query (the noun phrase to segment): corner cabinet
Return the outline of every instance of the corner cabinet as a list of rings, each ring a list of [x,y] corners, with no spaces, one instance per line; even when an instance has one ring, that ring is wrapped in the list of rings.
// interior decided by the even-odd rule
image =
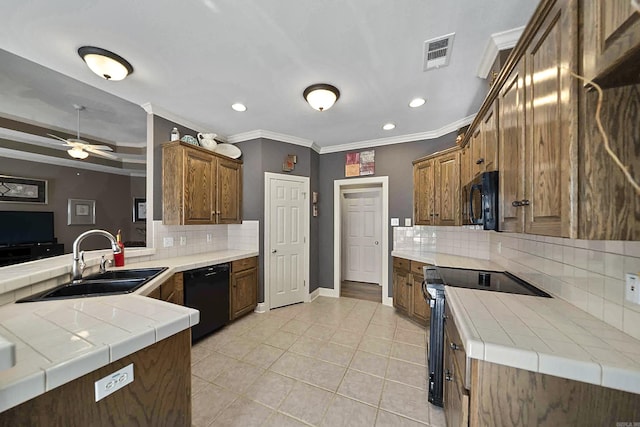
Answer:
[[[175,275],[168,279],[145,296],[179,305],[184,305],[184,291],[183,272],[173,274]]]
[[[231,262],[230,311],[230,320],[233,320],[245,314],[252,312],[257,305],[258,261],[258,257],[252,257]]]
[[[242,187],[242,162],[216,154],[208,150],[178,141],[163,144],[162,148],[163,178],[163,223],[167,225],[185,225],[241,223]]]
[[[393,304],[396,309],[423,325],[428,324],[430,317],[430,308],[422,294],[423,268],[426,264],[420,262],[409,260],[403,258],[393,257]]]
[[[414,161],[414,224],[419,225],[460,225],[461,220],[460,209],[460,150],[456,147],[440,153]]]

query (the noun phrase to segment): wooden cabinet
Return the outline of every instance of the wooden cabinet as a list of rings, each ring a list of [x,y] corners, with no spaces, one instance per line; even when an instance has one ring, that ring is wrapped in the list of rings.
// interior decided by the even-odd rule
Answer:
[[[202,148],[176,141],[163,145],[163,224],[172,225],[224,224],[241,222],[242,181],[242,165],[240,161],[224,157]]]
[[[585,24],[583,38],[583,69],[586,77],[595,81],[604,87],[611,87],[632,84],[640,82],[640,75],[637,71],[638,63],[640,59],[640,14],[634,9],[629,0],[593,0],[583,2],[583,14]]]
[[[258,274],[257,267],[258,257],[252,257],[234,261],[231,263],[230,310],[230,320],[233,320],[245,314],[252,312],[257,305],[257,296]]]
[[[498,128],[498,121],[499,111],[495,101],[493,107],[486,112],[479,125],[473,133],[468,145],[470,148],[471,157],[470,161],[471,173],[471,179],[484,171],[493,171],[498,170],[498,143],[499,139]]]
[[[466,364],[466,353],[452,317],[447,317],[446,321],[443,364],[444,370],[443,393],[443,403],[447,425],[449,427],[467,427],[469,424],[469,417],[470,401],[469,392],[465,387],[464,381],[465,381],[464,373]],[[465,365],[460,364],[461,359]]]
[[[422,268],[426,264],[401,258],[393,257],[393,301],[394,307],[406,315],[424,325],[429,322],[430,314],[430,309],[422,294],[422,287],[423,275]]]
[[[460,210],[460,155],[458,147],[440,153],[414,162],[414,224],[419,225],[459,225],[461,221]]]
[[[468,144],[460,150],[460,188],[461,224],[466,225],[470,224],[469,207],[469,192],[470,190],[468,186],[472,180],[473,177],[472,172],[473,169],[472,164],[472,154],[471,145]]]
[[[174,275],[152,291],[147,296],[149,297],[173,303],[179,305],[184,305],[184,290],[183,273],[179,272],[174,274]]]

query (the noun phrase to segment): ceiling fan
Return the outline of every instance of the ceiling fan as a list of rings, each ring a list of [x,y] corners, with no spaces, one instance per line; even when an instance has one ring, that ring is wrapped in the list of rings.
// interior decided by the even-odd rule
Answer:
[[[65,146],[70,147],[67,151],[70,156],[77,159],[85,159],[91,154],[101,157],[114,160],[118,157],[108,152],[113,151],[112,148],[106,145],[94,145],[80,139],[80,111],[85,110],[85,107],[80,105],[74,104],[73,106],[77,112],[77,138],[73,138],[65,139],[49,133],[48,136],[55,138],[63,142]]]

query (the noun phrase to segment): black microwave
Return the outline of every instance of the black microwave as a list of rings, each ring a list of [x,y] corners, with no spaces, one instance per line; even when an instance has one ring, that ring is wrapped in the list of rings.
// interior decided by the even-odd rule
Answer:
[[[484,230],[499,230],[499,178],[498,171],[482,172],[476,176],[467,187],[468,204],[467,209],[469,224],[482,225]]]

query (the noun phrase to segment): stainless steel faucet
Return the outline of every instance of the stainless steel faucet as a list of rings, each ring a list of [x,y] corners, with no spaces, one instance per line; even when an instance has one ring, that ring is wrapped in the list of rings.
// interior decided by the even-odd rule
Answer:
[[[73,254],[72,277],[72,281],[78,281],[82,279],[82,274],[85,267],[84,258],[84,252],[80,250],[80,243],[87,237],[93,235],[101,235],[110,240],[113,251],[114,254],[119,253],[121,250],[117,243],[116,238],[110,233],[104,230],[94,229],[85,232],[79,235],[75,240],[73,244]]]

